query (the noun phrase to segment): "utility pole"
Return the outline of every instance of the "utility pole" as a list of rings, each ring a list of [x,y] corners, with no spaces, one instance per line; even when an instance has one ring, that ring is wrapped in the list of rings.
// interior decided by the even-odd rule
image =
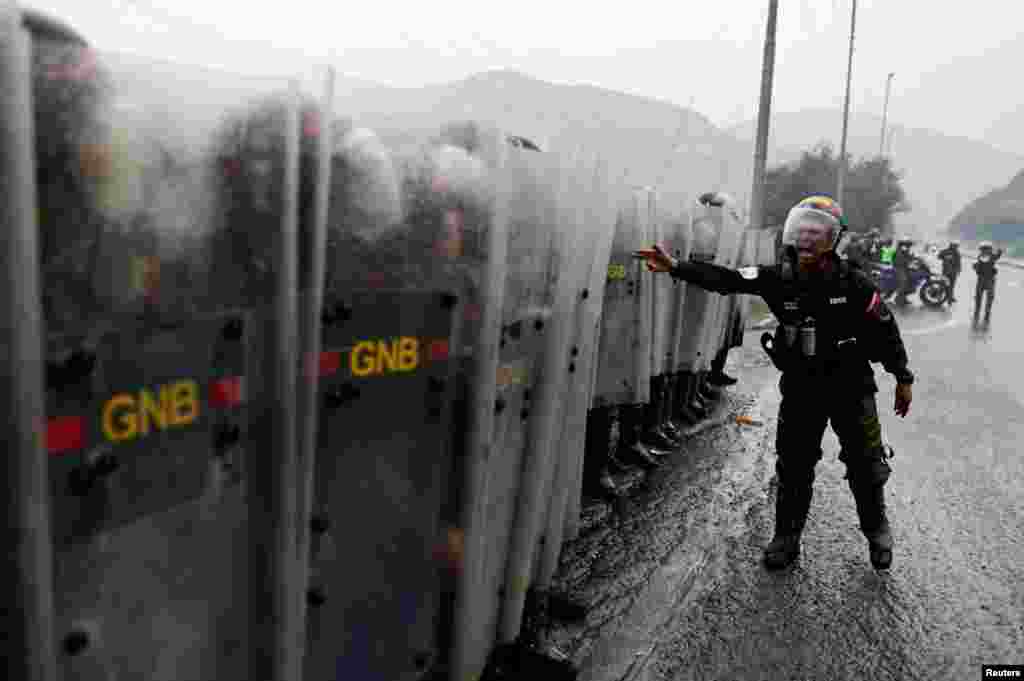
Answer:
[[[885,149],[885,144],[887,129],[887,112],[889,102],[891,83],[895,73],[889,73],[887,78],[883,111],[881,136],[879,150],[879,156],[883,156]]]
[[[857,5],[857,0],[853,0],[852,6],[851,25],[849,47],[848,68],[844,109],[841,144],[838,173],[836,199],[842,206],[847,170],[847,138],[852,71]]]
[[[752,192],[751,190],[750,227],[754,229],[764,229],[765,209],[765,182],[767,147],[768,143],[775,54],[775,42],[778,8],[778,0],[769,0],[769,8],[763,57],[761,92],[758,113],[758,125],[756,137]]]

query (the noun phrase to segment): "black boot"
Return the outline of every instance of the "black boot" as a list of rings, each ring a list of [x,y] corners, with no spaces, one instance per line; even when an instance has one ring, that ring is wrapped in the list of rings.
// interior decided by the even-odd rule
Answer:
[[[893,540],[889,523],[886,514],[884,495],[884,483],[880,484],[859,483],[851,478],[848,483],[855,499],[861,529],[868,541],[870,562],[876,570],[886,570],[890,568],[892,561]]]
[[[670,452],[677,448],[680,443],[674,440],[660,429],[656,427],[644,433],[641,442],[648,447],[665,452]]]
[[[796,485],[792,479],[785,483],[778,477],[776,501],[775,534],[772,541],[764,548],[764,561],[767,569],[781,569],[794,562],[800,556],[800,539],[806,523],[813,494],[813,486],[814,474],[812,469],[809,474],[798,479]]]
[[[800,553],[800,533],[796,528],[793,500],[788,496],[784,487],[780,484],[777,490],[775,509],[775,530],[773,539],[764,549],[764,563],[767,569],[774,570],[785,568],[796,560]]]

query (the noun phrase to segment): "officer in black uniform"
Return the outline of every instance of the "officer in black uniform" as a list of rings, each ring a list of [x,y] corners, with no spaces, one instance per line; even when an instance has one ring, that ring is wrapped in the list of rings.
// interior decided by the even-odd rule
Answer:
[[[955,302],[955,290],[956,282],[962,269],[962,258],[959,249],[959,241],[953,239],[947,247],[938,252],[937,256],[942,264],[942,274],[950,280],[950,303]]]
[[[974,326],[978,326],[980,309],[983,296],[987,297],[986,301],[984,322],[985,326],[989,325],[992,305],[994,301],[995,284],[997,273],[996,263],[1003,253],[1002,248],[993,252],[993,245],[988,241],[984,241],[979,244],[979,254],[973,268],[977,276],[973,322]]]
[[[801,536],[813,494],[814,468],[822,456],[821,439],[829,422],[839,438],[849,485],[855,499],[861,528],[867,538],[871,563],[877,569],[888,569],[892,559],[892,539],[884,501],[884,486],[889,477],[891,452],[883,443],[875,397],[878,388],[869,362],[878,361],[897,378],[894,411],[904,418],[909,411],[914,380],[897,324],[869,277],[859,268],[839,259],[834,250],[845,224],[839,206],[828,197],[810,197],[790,210],[783,232],[784,253],[781,264],[734,270],[704,263],[678,262],[659,247],[635,252],[636,257],[646,259],[650,271],[661,272],[724,295],[739,293],[760,295],[781,322],[774,337],[764,334],[762,344],[782,373],[780,388],[782,393],[777,436],[777,493],[775,536],[765,549],[765,564],[770,568],[785,567],[799,556]]]
[[[869,231],[866,237],[864,250],[866,259],[870,261],[876,262],[880,260],[880,251],[882,244],[882,239],[880,230],[876,228]]]
[[[912,241],[908,239],[901,239],[897,244],[897,249],[893,257],[893,266],[895,271],[897,283],[897,294],[894,302],[899,305],[908,305],[910,302],[907,297],[907,293],[912,293],[911,280],[910,265],[913,259],[913,255],[911,251]]]

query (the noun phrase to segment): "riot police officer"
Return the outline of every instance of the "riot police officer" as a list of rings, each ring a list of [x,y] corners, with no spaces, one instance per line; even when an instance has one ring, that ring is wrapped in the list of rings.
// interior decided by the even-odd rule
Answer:
[[[846,249],[845,254],[846,259],[857,264],[864,264],[866,260],[868,251],[868,238],[865,234],[864,236],[852,236]]]
[[[822,455],[821,440],[829,421],[842,444],[839,458],[846,465],[848,483],[855,500],[861,528],[868,541],[870,561],[876,569],[888,569],[892,559],[892,536],[885,510],[884,487],[890,475],[891,450],[883,444],[875,396],[877,385],[869,362],[876,361],[897,378],[894,409],[903,418],[909,411],[914,380],[897,324],[870,278],[859,268],[840,259],[834,251],[845,222],[839,204],[826,197],[810,197],[790,210],[783,231],[784,252],[781,264],[732,270],[710,264],[678,262],[660,247],[635,252],[636,257],[647,259],[648,268],[723,294],[747,293],[761,296],[781,322],[774,337],[764,334],[762,344],[782,373],[780,387],[783,397],[779,412],[776,469],[778,484],[774,538],[765,549],[764,559],[768,568],[782,568],[799,557],[801,536],[813,494],[814,468]]]
[[[904,238],[898,241],[896,250],[892,259],[892,264],[895,270],[897,286],[897,295],[894,302],[899,305],[908,305],[910,301],[907,299],[907,294],[912,292],[911,282],[910,267],[913,257],[911,252],[912,240]]]
[[[978,326],[980,308],[983,296],[987,297],[986,301],[984,322],[986,326],[989,324],[992,305],[994,300],[995,284],[997,273],[996,263],[1003,253],[1003,249],[993,250],[993,244],[988,241],[984,241],[979,244],[979,254],[973,268],[977,276],[973,321],[974,325]]]
[[[955,289],[956,283],[962,268],[962,261],[961,254],[959,250],[959,241],[953,239],[947,247],[938,252],[937,256],[942,264],[942,274],[950,280],[950,303],[955,302]]]
[[[865,246],[864,250],[867,258],[872,261],[878,261],[880,257],[881,239],[881,233],[879,229],[875,228],[870,230],[867,234],[865,240]]]

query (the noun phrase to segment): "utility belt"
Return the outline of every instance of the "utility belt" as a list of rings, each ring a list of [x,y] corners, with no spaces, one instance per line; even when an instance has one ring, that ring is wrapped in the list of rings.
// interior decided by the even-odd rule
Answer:
[[[784,372],[796,370],[807,373],[822,373],[853,361],[864,359],[864,354],[855,337],[822,341],[818,337],[816,326],[806,322],[799,324],[781,324],[777,327],[774,335],[766,332],[761,337],[761,345],[778,370]]]

